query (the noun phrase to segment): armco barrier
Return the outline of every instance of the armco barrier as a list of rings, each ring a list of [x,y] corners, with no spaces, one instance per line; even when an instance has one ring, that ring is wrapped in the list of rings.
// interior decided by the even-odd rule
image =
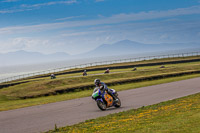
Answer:
[[[17,75],[17,76],[10,77],[3,79],[0,80],[0,83],[3,83],[15,80],[23,79],[29,77],[40,75],[47,74],[49,74],[66,70],[77,68],[84,68],[93,66],[106,65],[117,63],[135,62],[138,61],[149,60],[156,59],[171,58],[182,57],[195,56],[199,56],[200,54],[200,52],[189,52],[191,53],[186,53],[172,54],[164,55],[150,56],[144,57],[132,58],[126,59],[114,60],[108,61],[96,62],[84,64],[77,65],[66,67],[54,69],[52,69],[44,71],[37,72],[33,73],[29,73],[21,75]]]

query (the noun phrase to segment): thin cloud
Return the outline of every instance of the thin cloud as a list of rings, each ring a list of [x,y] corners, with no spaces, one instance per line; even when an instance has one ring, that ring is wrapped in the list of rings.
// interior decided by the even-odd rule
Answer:
[[[1,9],[0,14],[11,13],[12,13],[12,10],[2,10]]]
[[[124,21],[130,21],[145,20],[161,18],[177,16],[186,15],[196,14],[200,14],[200,6],[191,6],[193,7],[185,8],[180,8],[172,10],[162,11],[155,11],[143,12],[137,13],[125,14],[121,14],[113,15],[113,16],[109,18],[109,20],[114,22],[115,21],[119,21],[117,22]]]
[[[56,21],[71,20],[69,19],[81,18],[85,16],[86,15],[82,15],[78,16],[74,16],[62,18],[56,19]]]
[[[71,4],[76,3],[78,2],[75,0],[69,0],[67,1],[59,1],[53,2],[43,3],[31,5],[24,4],[20,5],[21,6],[17,9],[14,9],[0,10],[0,14],[12,13],[19,12],[28,11],[40,8],[46,6],[48,6],[60,4],[69,4],[67,5]],[[20,0],[7,0],[7,2],[11,2],[18,1]]]
[[[95,2],[102,2],[106,0],[104,0],[95,0]]]
[[[91,35],[102,33],[106,33],[106,31],[101,31],[103,30],[99,31],[91,31],[81,32],[67,33],[61,35],[65,37],[78,36],[90,35],[93,34]]]
[[[75,0],[70,0],[66,1],[59,1],[53,2],[43,3],[31,5],[27,5],[25,4],[21,5],[21,7],[26,8],[37,8],[35,7],[39,8],[37,7],[49,6],[59,4],[70,4],[77,3],[77,1]]]
[[[32,9],[18,9],[14,10],[0,10],[0,14],[4,14],[11,13],[20,12],[34,10]]]
[[[169,18],[171,17],[185,15],[200,14],[200,6],[191,6],[193,7],[185,8],[181,8],[172,10],[162,11],[153,11],[136,13],[124,14],[120,14],[114,15],[110,17],[105,17],[93,20],[72,21],[53,23],[44,24],[28,26],[9,27],[0,29],[0,34],[6,34],[20,32],[20,33],[36,31],[45,31],[55,29],[63,28],[67,28],[87,26],[91,26],[102,25],[113,24],[124,23],[141,20],[147,20],[163,18]]]
[[[3,2],[16,2],[20,0],[3,0],[5,1],[0,1]]]

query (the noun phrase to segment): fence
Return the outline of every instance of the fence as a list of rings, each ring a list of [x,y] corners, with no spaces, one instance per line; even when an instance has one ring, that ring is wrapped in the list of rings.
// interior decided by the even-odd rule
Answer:
[[[15,80],[23,79],[28,77],[35,76],[39,75],[46,74],[54,73],[66,70],[78,68],[82,68],[94,66],[103,65],[107,65],[116,63],[120,63],[133,62],[146,60],[159,59],[168,58],[185,57],[192,56],[196,56],[200,55],[200,52],[191,52],[189,53],[181,53],[175,54],[161,55],[151,56],[143,57],[131,58],[127,59],[123,59],[107,61],[96,62],[84,64],[76,65],[67,67],[52,69],[44,71],[37,72],[24,74],[6,78],[4,79],[0,79],[0,83],[3,83]]]

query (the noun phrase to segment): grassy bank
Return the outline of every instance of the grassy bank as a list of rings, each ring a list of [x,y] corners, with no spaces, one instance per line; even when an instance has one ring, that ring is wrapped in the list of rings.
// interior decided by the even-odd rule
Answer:
[[[194,61],[196,62],[191,62],[165,65],[165,68],[160,68],[160,65],[148,66],[138,67],[136,72],[130,68],[116,69],[111,69],[111,74],[103,74],[104,70],[92,71],[88,72],[88,76],[84,77],[80,75],[82,73],[76,73],[57,76],[57,79],[44,78],[30,79],[30,82],[24,83],[18,85],[7,87],[0,89],[0,111],[19,108],[49,103],[66,100],[88,96],[90,96],[92,92],[94,86],[93,82],[95,78],[100,78],[104,82],[108,84],[110,88],[113,88],[119,91],[147,86],[175,81],[196,77],[200,77],[200,74],[188,73],[192,75],[176,75],[176,73],[183,73],[193,71],[200,71],[200,61]],[[32,97],[41,96],[40,97],[29,99],[20,99],[27,96],[34,96]],[[189,57],[180,59],[183,60],[190,58],[196,59],[200,57]],[[168,77],[169,74],[174,74],[178,77]],[[142,63],[153,62],[151,61],[143,61]],[[72,92],[68,92],[68,88],[74,91]],[[160,59],[152,61],[159,62]],[[173,59],[164,59],[168,61]],[[46,94],[51,95],[46,97]],[[152,78],[156,76],[159,78]],[[161,61],[165,61],[162,58]],[[83,89],[79,88],[83,87]],[[176,59],[180,60],[179,58]]]
[[[52,94],[56,94],[62,92],[68,92],[69,89],[73,90],[73,88],[80,88],[84,86],[85,89],[91,89],[91,87],[94,87],[93,83],[94,79],[99,78],[106,83],[113,84],[111,83],[115,84],[118,83],[122,81],[129,81],[130,79],[135,80],[147,77],[150,79],[157,75],[163,75],[175,73],[179,73],[189,71],[195,71],[200,70],[200,62],[195,62],[191,63],[187,63],[168,65],[167,64],[165,68],[159,68],[159,66],[153,66],[137,68],[139,69],[136,71],[131,71],[131,69],[123,69],[119,71],[114,70],[113,69],[114,73],[106,74],[100,74],[83,77],[84,76],[78,77],[62,77],[52,80],[50,79],[26,83],[1,89],[0,91],[0,95],[2,95],[7,96],[11,98],[16,99],[23,97],[32,97],[43,96]]]
[[[141,67],[148,66],[156,66],[156,64],[163,65],[175,64],[180,63],[184,63],[189,62],[189,63],[194,61],[196,62],[200,60],[200,56],[191,56],[187,57],[181,57],[169,58],[155,59],[131,62],[108,64],[110,65],[105,65],[89,66],[85,68],[78,68],[62,71],[53,73],[56,74],[58,78],[62,77],[66,77],[82,75],[83,70],[86,69],[87,69],[90,74],[101,73],[103,73],[105,69],[110,68],[111,68],[113,72],[113,70],[118,71],[121,69],[126,68],[130,68],[130,69],[134,67],[135,66]],[[33,76],[32,76],[28,78],[21,79],[14,81],[13,81],[6,83],[0,83],[0,85],[17,83],[26,82],[36,81],[40,80],[49,79],[50,74],[41,74],[43,75]]]
[[[67,100],[84,97],[89,96],[91,96],[93,90],[82,90],[84,91],[73,92],[57,95],[50,96],[46,97],[41,97],[29,99],[15,99],[12,97],[0,95],[0,111],[2,111],[14,109],[26,107],[30,106],[39,105],[50,103]],[[137,88],[154,85],[165,83],[169,83],[170,82],[183,80],[198,77],[200,77],[200,74],[194,74],[192,75],[188,75],[179,77],[175,77],[163,79],[158,80],[146,81],[135,83],[130,83],[121,85],[109,86],[109,88],[113,88],[118,91],[126,90],[131,89]]]
[[[144,107],[114,114],[99,118],[91,120],[87,120],[86,122],[78,124],[72,126],[68,126],[60,128],[56,128],[54,131],[50,131],[47,133],[63,132],[72,133],[77,132],[75,133],[98,132],[112,133],[127,132],[134,132],[138,133],[153,132],[169,132],[192,133],[190,132],[199,133],[200,131],[200,97],[200,93],[193,95],[173,100],[154,105]]]

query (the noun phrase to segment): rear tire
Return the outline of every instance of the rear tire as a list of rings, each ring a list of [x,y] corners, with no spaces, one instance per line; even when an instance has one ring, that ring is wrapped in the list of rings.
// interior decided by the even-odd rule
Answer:
[[[97,107],[98,105],[99,109],[103,111],[106,110],[106,104],[103,102],[98,100],[97,103]]]
[[[121,102],[119,98],[116,96],[115,96],[118,100],[115,104],[114,106],[117,108],[119,108],[121,106]]]

